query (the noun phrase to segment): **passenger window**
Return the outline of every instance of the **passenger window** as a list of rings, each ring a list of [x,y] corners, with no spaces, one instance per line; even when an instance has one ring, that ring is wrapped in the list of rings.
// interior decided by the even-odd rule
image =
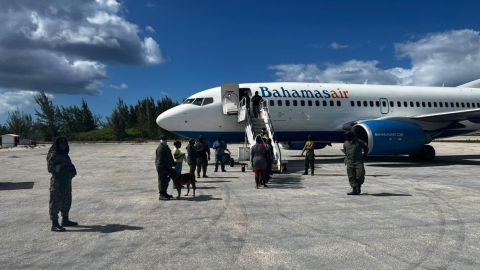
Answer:
[[[449,107],[449,103],[447,102],[445,102],[445,107],[449,108],[447,107]]]
[[[305,106],[305,101],[303,100],[300,101],[301,106]]]
[[[355,102],[353,101],[350,102],[352,107],[354,107],[355,106]]]
[[[480,108],[480,103],[477,103],[477,108]]]
[[[337,106],[341,106],[341,101],[337,100]]]
[[[187,99],[182,103],[185,104],[190,104],[195,100],[193,99]]]
[[[439,107],[443,107],[443,102],[439,102]]]
[[[472,108],[475,108],[475,103],[472,103]]]
[[[320,102],[317,100],[316,99],[315,104],[316,106],[320,106]]]
[[[270,102],[269,100],[270,106],[274,106],[275,102],[274,104],[274,100],[270,100]]]
[[[327,106],[327,101],[323,100],[325,101],[322,102],[323,106]]]
[[[466,103],[467,107],[470,108],[470,103]]]
[[[433,102],[434,107],[437,107],[437,103],[435,102]]]
[[[205,98],[203,104],[203,106],[210,104],[212,104],[214,102],[213,98]]]
[[[401,102],[399,101],[397,101],[397,107],[401,107]]]
[[[454,103],[452,102],[450,103],[452,108],[455,107]]]
[[[285,104],[286,106],[290,106],[290,100],[285,100]]]
[[[414,107],[414,102],[411,101],[410,103],[410,107]]]
[[[330,100],[330,106],[334,106],[334,101],[332,100]]]
[[[370,103],[370,107],[374,107],[374,105],[373,101],[368,102]]]
[[[419,107],[420,107],[420,103],[418,102],[416,102],[416,106]]]
[[[404,107],[408,107],[408,104],[405,100],[404,103]]]
[[[376,106],[376,107],[380,107],[380,105],[379,101],[377,101],[375,102]]]
[[[367,101],[363,101],[363,103],[364,107],[368,107],[368,105]]]
[[[282,106],[282,100],[278,100],[277,102],[278,106]]]
[[[361,101],[357,101],[357,106],[360,107],[361,107]]]
[[[390,107],[394,107],[394,102],[392,101],[390,101]]]
[[[461,104],[463,109],[465,106],[465,104],[462,102]]]
[[[314,103],[310,100],[308,100],[308,106],[312,106],[313,104]]]
[[[431,105],[431,102],[426,103],[428,104],[428,107],[431,107],[432,103]]]
[[[425,102],[422,102],[422,107],[426,107],[426,106]]]
[[[382,101],[382,103],[383,107],[387,107],[387,105],[386,101]]]
[[[297,100],[293,100],[293,105],[296,106],[298,105],[298,101]]]
[[[199,98],[195,99],[195,100],[192,104],[196,105],[201,106],[203,102],[203,98]]]
[[[456,106],[457,108],[460,107],[458,102],[456,102]]]

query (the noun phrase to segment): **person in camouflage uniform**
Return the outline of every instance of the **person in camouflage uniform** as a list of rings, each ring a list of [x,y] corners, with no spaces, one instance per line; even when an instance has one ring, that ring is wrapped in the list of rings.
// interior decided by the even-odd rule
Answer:
[[[168,176],[171,172],[174,165],[174,160],[172,155],[172,151],[170,149],[167,144],[167,136],[162,134],[160,143],[156,150],[156,160],[155,162],[158,175],[159,200],[168,200],[174,197],[171,195],[167,194],[167,190],[169,182],[169,178]]]
[[[192,139],[189,141],[189,145],[186,147],[187,153],[187,161],[190,168],[190,173],[194,174],[196,169],[198,155],[197,150],[195,146],[195,141],[196,140]]]
[[[345,132],[346,140],[343,146],[343,150],[346,156],[345,159],[345,163],[347,167],[347,172],[351,188],[352,188],[351,192],[347,193],[347,195],[359,195],[361,192],[361,186],[364,182],[365,178],[365,174],[364,161],[369,151],[368,145],[363,141],[355,137],[354,133],[351,131]]]
[[[195,145],[198,154],[197,163],[197,177],[200,177],[200,173],[203,168],[203,177],[205,178],[209,178],[206,174],[208,163],[210,159],[210,150],[209,145],[202,140],[204,139],[203,135],[200,135],[196,144]]]
[[[65,231],[65,226],[77,226],[78,223],[69,220],[69,213],[72,202],[72,179],[77,173],[74,165],[73,165],[69,156],[69,148],[67,140],[65,137],[59,137],[54,142],[49,151],[46,159],[48,172],[52,174],[50,182],[50,189],[49,212],[52,223],[51,231]],[[61,226],[58,222],[58,214],[60,211],[62,215],[62,221]]]
[[[311,173],[312,177],[314,174],[314,170],[315,156],[314,152],[315,146],[315,142],[313,141],[313,137],[310,135],[307,136],[308,140],[305,145],[301,154],[302,157],[304,153],[306,150],[305,163],[305,171],[302,175],[308,175],[308,171],[309,165],[311,169]]]

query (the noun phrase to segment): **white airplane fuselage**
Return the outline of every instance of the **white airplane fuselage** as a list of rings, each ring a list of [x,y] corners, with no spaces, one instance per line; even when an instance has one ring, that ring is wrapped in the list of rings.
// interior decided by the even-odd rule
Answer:
[[[404,118],[414,116],[447,113],[480,109],[480,89],[476,88],[450,87],[432,87],[348,84],[292,83],[275,82],[277,83],[263,83],[239,84],[240,89],[249,89],[252,96],[257,91],[267,102],[276,136],[279,142],[286,141],[304,141],[308,135],[312,135],[316,141],[327,142],[344,142],[345,124],[367,120]],[[245,137],[245,124],[237,122],[237,115],[227,115],[223,113],[221,90],[220,86],[194,94],[187,101],[203,98],[212,98],[213,102],[205,105],[181,104],[161,114],[157,119],[157,124],[165,129],[188,138],[196,138],[200,135],[204,136],[206,141],[215,141],[220,135],[225,142],[243,142]],[[451,122],[437,120],[428,122],[412,120],[410,122],[420,125],[425,131],[435,137],[448,137],[469,133],[480,130],[480,118],[459,121],[455,127],[450,129]]]

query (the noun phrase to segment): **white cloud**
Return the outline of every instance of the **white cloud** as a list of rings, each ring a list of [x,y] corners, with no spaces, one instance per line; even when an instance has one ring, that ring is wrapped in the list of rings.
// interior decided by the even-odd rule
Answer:
[[[349,47],[349,45],[345,45],[335,42],[334,42],[330,44],[330,47],[333,49],[344,49]]]
[[[126,89],[129,87],[124,83],[120,84],[122,85],[116,85],[110,84],[109,87],[115,89]]]
[[[100,94],[98,87],[102,81],[108,78],[106,70],[107,65],[154,65],[163,63],[164,59],[158,44],[154,39],[149,37],[142,40],[138,35],[140,31],[138,26],[128,21],[120,15],[121,4],[115,0],[93,0],[75,1],[53,0],[24,0],[3,2],[0,11],[0,74],[0,86],[15,91],[43,91],[53,93],[80,94],[96,95]]]
[[[396,67],[388,69],[377,68],[379,62],[375,60],[369,61],[359,61],[355,59],[338,64],[326,63],[320,67],[315,64],[286,64],[271,66],[267,69],[274,70],[278,81],[319,82],[338,82],[361,83],[368,79],[368,83],[375,84],[423,85],[440,86],[444,84],[448,86],[456,86],[480,78],[480,34],[476,31],[465,29],[429,34],[418,40],[394,44],[397,57],[411,59],[411,68]]]
[[[150,32],[154,34],[155,34],[155,29],[154,28],[150,26],[146,26],[146,31]]]
[[[167,96],[170,94],[163,91],[160,91],[160,94]]]
[[[14,91],[0,90],[0,114],[5,114],[8,112],[12,112],[18,108],[20,110],[37,104],[33,98],[39,93],[34,91]],[[46,94],[51,100],[55,97],[51,94]]]
[[[156,3],[154,3],[148,2],[147,5],[147,7],[152,8],[156,7]]]

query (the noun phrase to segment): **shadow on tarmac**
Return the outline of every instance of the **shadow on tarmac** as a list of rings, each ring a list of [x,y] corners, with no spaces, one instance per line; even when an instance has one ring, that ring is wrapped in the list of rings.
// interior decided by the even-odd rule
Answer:
[[[0,190],[11,190],[28,189],[32,189],[34,185],[34,182],[15,182],[17,183],[9,182],[0,182]]]
[[[211,196],[213,195],[196,195],[194,198],[193,195],[186,196],[182,195],[180,199],[180,200],[193,201],[207,201],[218,200],[222,200],[222,198],[215,198]],[[176,195],[175,198],[171,199],[171,200],[175,201],[176,199]]]
[[[199,180],[198,183],[219,183],[228,182],[232,182],[230,181],[220,181],[222,180],[214,181],[205,181]]]
[[[196,189],[216,189],[219,187],[196,187]],[[184,190],[184,188],[181,189]]]
[[[106,225],[93,225],[89,226],[85,225],[81,225],[74,227],[70,227],[73,228],[80,228],[80,230],[70,230],[68,226],[68,228],[67,232],[92,232],[107,233],[111,233],[124,231],[129,230],[141,230],[145,228],[141,227],[131,226],[126,225],[116,224],[108,224]]]
[[[387,193],[379,193],[373,194],[365,193],[361,193],[360,196],[363,195],[369,196],[382,197],[392,197],[399,196],[397,197],[409,196],[413,196],[410,194],[403,194]]]
[[[238,177],[214,177],[210,176],[207,178],[219,178],[223,179],[236,178],[240,178]],[[199,178],[197,177],[197,179],[200,179],[200,178],[204,179],[206,179],[201,177]]]
[[[270,181],[266,184],[271,188],[278,189],[301,189],[305,188],[301,185],[302,180],[300,176],[296,176],[290,175],[288,177],[284,177],[280,178],[279,177],[275,177],[269,180]],[[252,178],[252,182],[254,185],[254,178]],[[274,184],[272,185],[269,184]]]

